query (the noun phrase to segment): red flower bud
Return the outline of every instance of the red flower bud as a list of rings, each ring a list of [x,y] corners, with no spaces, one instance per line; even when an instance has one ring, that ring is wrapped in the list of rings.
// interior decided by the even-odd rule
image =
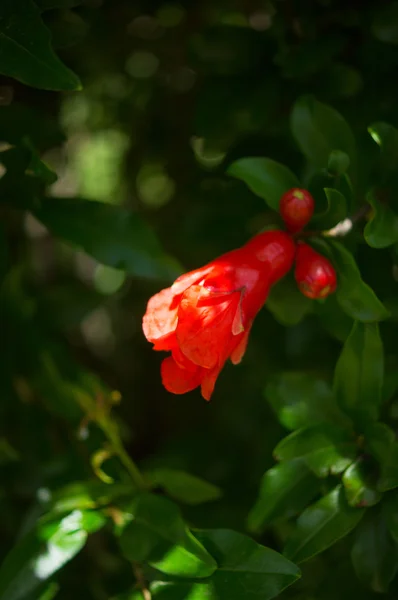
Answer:
[[[299,242],[297,248],[296,257],[295,278],[301,292],[306,296],[313,299],[325,298],[336,290],[337,281],[335,269],[329,260],[325,257],[317,252],[311,247],[303,242]]]
[[[294,188],[288,191],[281,197],[279,210],[289,232],[293,234],[299,231],[309,223],[314,211],[314,201],[312,196],[306,189]]]
[[[289,235],[281,231],[267,231],[256,236],[243,247],[223,255],[201,268],[179,277],[170,288],[164,289],[150,299],[143,320],[143,332],[147,339],[154,344],[154,349],[170,351],[172,355],[164,360],[161,367],[162,381],[168,391],[178,394],[182,394],[200,386],[204,398],[209,401],[218,375],[229,357],[235,365],[240,362],[245,352],[252,323],[256,315],[265,302],[272,284],[288,272],[294,262],[295,247]]]

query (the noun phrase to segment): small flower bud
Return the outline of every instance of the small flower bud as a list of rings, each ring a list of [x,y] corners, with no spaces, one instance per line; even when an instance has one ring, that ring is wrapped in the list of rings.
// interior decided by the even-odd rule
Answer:
[[[307,190],[298,188],[292,188],[281,197],[279,210],[289,232],[293,234],[298,232],[306,226],[312,217],[314,210],[314,201],[312,195]]]
[[[296,257],[295,278],[299,288],[302,293],[309,298],[314,299],[325,298],[336,290],[337,281],[336,272],[330,261],[325,257],[317,252],[312,247],[300,241],[297,247]]]

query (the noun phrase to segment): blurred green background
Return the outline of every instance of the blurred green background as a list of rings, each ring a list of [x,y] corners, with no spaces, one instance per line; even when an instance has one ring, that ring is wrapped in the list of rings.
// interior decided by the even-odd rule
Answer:
[[[361,156],[359,187],[365,188],[377,149],[366,130],[371,122],[385,120],[397,126],[398,4],[389,2],[318,0],[255,0],[179,2],[112,0],[65,1],[62,8],[42,0],[44,21],[52,33],[53,46],[64,61],[82,80],[84,90],[74,93],[44,92],[3,77],[0,87],[0,138],[9,144],[28,136],[44,161],[59,177],[47,192],[53,197],[74,197],[127,207],[149,225],[143,236],[157,235],[171,271],[190,270],[241,244],[268,224],[281,223],[276,215],[242,183],[225,175],[227,164],[242,156],[267,156],[285,164],[305,181],[310,174],[289,130],[289,113],[298,96],[308,93],[340,110],[354,130]],[[264,396],[265,385],[281,370],[307,371],[329,379],[351,323],[332,299],[325,304],[304,303],[291,323],[287,314],[296,313],[297,298],[284,297],[282,311],[275,300],[257,316],[243,363],[223,369],[210,404],[195,391],[183,396],[172,396],[162,388],[159,369],[163,353],[154,353],[142,334],[141,322],[148,298],[173,280],[147,268],[138,255],[136,274],[104,265],[53,236],[30,212],[14,212],[0,205],[6,225],[7,252],[3,264],[0,427],[0,560],[37,514],[37,507],[53,489],[91,476],[90,455],[101,445],[101,433],[83,419],[74,397],[92,385],[119,391],[123,400],[115,409],[127,450],[143,468],[165,466],[183,469],[223,488],[223,500],[183,510],[189,522],[199,527],[228,527],[244,532],[247,512],[255,501],[261,476],[273,463],[272,450],[283,433]],[[112,536],[103,532],[93,535],[84,551],[60,573],[58,599],[105,600],[126,590],[130,576],[127,562],[117,554]],[[384,332],[390,362],[396,365],[396,282],[386,275],[397,262],[391,250],[373,251],[360,243],[356,255],[363,277],[383,300],[390,300],[394,317]],[[312,594],[324,574],[320,566],[303,598],[332,598],[326,585],[321,596]],[[259,540],[280,550],[279,533],[271,530]],[[111,460],[104,465],[105,472],[117,475],[118,465]],[[356,246],[355,233],[347,243]],[[22,180],[19,195],[26,191]]]

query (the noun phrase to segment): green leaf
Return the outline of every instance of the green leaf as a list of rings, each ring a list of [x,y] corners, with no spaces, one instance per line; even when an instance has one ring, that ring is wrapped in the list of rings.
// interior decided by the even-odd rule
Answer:
[[[394,489],[398,487],[398,443],[394,442],[391,446],[388,455],[381,464],[381,471],[380,476],[377,487],[379,491],[383,492],[388,491]]]
[[[295,102],[291,115],[290,123],[292,132],[298,145],[303,153],[314,166],[320,168],[327,168],[331,151],[338,150],[346,153],[350,160],[352,170],[356,162],[356,150],[354,137],[348,125],[342,116],[333,108],[316,100],[311,96],[302,96]]]
[[[68,512],[72,510],[86,510],[106,506],[118,499],[122,497],[131,498],[136,491],[130,484],[123,484],[119,483],[113,484],[106,484],[96,479],[91,481],[78,481],[68,485],[56,491],[52,494],[50,499],[51,513],[56,514]]]
[[[347,217],[347,203],[343,194],[334,188],[323,188],[327,199],[328,207],[325,212],[315,215],[311,222],[317,229],[327,230],[333,227]]]
[[[159,485],[172,497],[181,502],[192,505],[218,500],[222,495],[220,488],[186,472],[178,470],[163,468],[159,468],[146,473],[145,475],[153,485]]]
[[[374,465],[370,462],[359,458],[355,463],[348,467],[342,478],[347,500],[350,506],[357,507],[368,507],[376,504],[381,500],[381,495],[376,489],[374,474]]]
[[[335,369],[334,386],[335,397],[341,408],[356,421],[361,425],[372,420],[377,420],[379,414],[384,371],[384,353],[377,323],[365,323],[355,322],[352,330],[344,345]]]
[[[351,317],[356,320],[364,322],[371,322],[383,320],[389,317],[389,313],[370,287],[362,280],[361,275],[352,254],[341,244],[334,241],[328,240],[328,243],[322,240],[316,240],[316,246],[331,259],[336,269],[338,277],[338,283],[336,292],[337,300],[344,311]]]
[[[287,543],[284,553],[287,557],[296,562],[301,563],[322,552],[350,533],[357,525],[364,515],[365,509],[353,508],[348,505],[342,487],[339,486],[303,512],[298,519],[296,528]]]
[[[369,246],[376,248],[385,248],[398,242],[398,216],[389,205],[376,197],[375,193],[369,193],[366,198],[373,209],[371,216],[364,229],[364,237]]]
[[[293,460],[278,465],[268,470],[262,478],[258,499],[248,515],[248,527],[250,531],[257,532],[263,530],[267,524],[281,518],[287,518],[299,512],[314,498],[319,491],[319,482],[303,461]]]
[[[271,378],[265,389],[265,396],[278,418],[281,424],[288,429],[293,430],[319,423],[329,422],[342,425],[349,425],[349,420],[340,410],[334,400],[332,391],[326,382],[312,374],[303,372],[286,371]]]
[[[377,593],[387,593],[389,586],[396,574],[398,566],[398,546],[391,536],[386,525],[384,517],[381,511],[371,511],[358,528],[355,535],[355,540],[351,552],[351,558],[356,573],[360,581]]]
[[[120,539],[120,543],[123,553],[129,560],[138,561],[146,561],[152,566],[163,573],[176,576],[201,578],[210,576],[215,570],[217,566],[212,557],[189,531],[186,526],[176,505],[165,498],[146,493],[140,495],[134,500],[130,511],[132,520],[123,531]]]
[[[324,423],[303,428],[292,433],[288,436],[280,441],[273,452],[275,458],[280,461],[291,460],[295,458],[302,458],[310,469],[319,477],[327,477],[330,472],[334,474],[340,473],[344,470],[352,463],[356,456],[357,452],[357,447],[355,441],[348,431],[329,423]]]
[[[378,145],[381,151],[380,153],[379,168],[384,173],[391,171],[395,171],[398,158],[398,130],[388,123],[382,122],[376,122],[368,127],[368,131],[372,138]]]
[[[266,304],[267,308],[271,311],[277,321],[286,326],[291,326],[296,325],[303,320],[304,317],[312,311],[313,307],[313,302],[299,291],[296,283],[294,279],[293,273],[290,273],[272,286]]]
[[[371,29],[375,38],[382,42],[393,44],[398,44],[398,2],[391,2],[387,5],[382,7],[376,15],[373,21]]]
[[[43,200],[40,207],[34,211],[35,216],[54,234],[82,249],[100,262],[116,268],[125,270],[132,275],[149,278],[161,278],[168,279],[175,278],[180,272],[174,261],[163,254],[161,247],[153,232],[145,222],[137,215],[120,207],[99,202],[74,199],[51,198]]]
[[[398,544],[398,491],[394,491],[385,496],[383,500],[382,507],[383,516],[385,521],[386,526],[394,541]]]
[[[330,154],[328,160],[328,165],[327,169],[329,174],[334,177],[338,177],[344,174],[348,169],[350,165],[350,159],[347,153],[340,150],[333,150]]]
[[[375,458],[378,462],[382,464],[386,462],[389,456],[393,444],[396,438],[393,430],[384,423],[369,423],[364,429],[364,444],[365,450]]]
[[[298,567],[275,551],[260,545],[242,534],[225,529],[209,530],[196,532],[196,536],[217,561],[218,569],[206,583],[207,593],[203,598],[214,600],[257,600],[260,596],[262,600],[269,600],[279,594],[287,587],[299,579],[300,571]],[[201,598],[200,592],[204,593],[201,587],[198,597]]]
[[[0,567],[0,600],[18,600],[33,591],[74,557],[84,546],[89,532],[98,531],[105,523],[105,519],[100,513],[76,510],[62,518],[54,519],[54,516],[48,515],[40,520],[34,530],[18,540]]]
[[[296,176],[285,166],[271,159],[258,157],[251,157],[249,158],[241,158],[234,162],[228,167],[227,172],[230,175],[244,181],[253,192],[265,200],[270,208],[277,211],[279,207],[280,200],[282,195],[291,188],[300,187],[300,183]]]
[[[72,91],[82,89],[78,77],[63,64],[54,53],[50,45],[50,34],[41,19],[39,8],[30,0],[2,0],[0,7],[0,72],[9,77],[13,77],[25,84],[44,89]]]

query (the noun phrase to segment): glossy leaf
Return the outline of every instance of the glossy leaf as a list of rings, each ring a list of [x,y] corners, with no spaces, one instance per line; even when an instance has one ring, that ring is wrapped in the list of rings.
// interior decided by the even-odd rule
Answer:
[[[380,148],[380,159],[378,163],[378,167],[382,173],[387,173],[391,171],[395,171],[398,158],[398,130],[388,123],[382,122],[375,122],[367,128],[373,140],[377,143]]]
[[[325,381],[309,373],[291,371],[287,371],[271,378],[265,389],[265,396],[278,418],[281,424],[288,429],[293,430],[319,423],[329,422],[344,425],[349,425],[349,420],[340,410],[335,402],[331,388]]]
[[[347,203],[343,194],[337,190],[332,188],[324,188],[324,192],[327,198],[328,206],[327,210],[323,213],[318,214],[312,219],[311,223],[318,229],[329,229],[347,217]]]
[[[387,458],[386,456],[381,465],[381,470],[379,479],[378,484],[378,490],[382,492],[388,491],[394,489],[398,487],[398,443],[394,442],[391,446]]]
[[[336,366],[334,381],[334,390],[337,401],[344,411],[360,424],[377,419],[380,408],[384,371],[384,353],[377,323],[365,323],[355,322],[352,330],[344,345]]]
[[[220,488],[186,472],[178,470],[162,468],[158,468],[145,474],[153,486],[157,485],[161,487],[172,497],[181,502],[192,505],[218,500],[222,495]]]
[[[350,507],[346,501],[343,489],[339,486],[317,502],[306,509],[300,516],[297,521],[296,527],[286,544],[284,554],[294,562],[301,563],[322,552],[347,535],[355,528],[363,516],[366,510]]]
[[[131,507],[131,521],[122,532],[120,543],[123,553],[129,560],[146,561],[152,566],[163,573],[176,576],[201,578],[210,576],[215,570],[217,565],[212,557],[188,530],[176,505],[165,498],[146,493],[138,496]]]
[[[0,600],[18,600],[34,590],[74,557],[86,543],[88,533],[96,531],[105,524],[105,518],[99,513],[76,510],[60,519],[52,519],[48,517],[39,521],[35,529],[20,539],[16,543],[0,567]]]
[[[346,469],[342,478],[347,500],[351,507],[368,507],[376,504],[381,500],[381,495],[376,489],[374,474],[374,466],[371,462],[360,459]]]
[[[292,188],[301,186],[296,176],[285,166],[273,160],[267,158],[253,157],[249,158],[241,158],[234,162],[228,167],[227,172],[230,175],[245,182],[252,191],[266,201],[271,209],[278,210],[281,196],[287,191]]]
[[[280,594],[282,590],[291,585],[300,577],[300,571],[298,567],[275,551],[260,545],[251,539],[239,533],[225,529],[198,531],[195,535],[217,562],[219,568],[206,583],[207,591],[206,599],[223,600],[227,598],[231,600],[255,600],[260,596],[262,600],[268,600]],[[204,590],[200,587],[198,598]]]
[[[275,458],[280,461],[291,460],[295,458],[302,458],[310,469],[314,471],[319,477],[326,477],[330,472],[335,474],[340,472],[347,468],[355,458],[357,453],[357,448],[355,440],[350,432],[328,423],[324,423],[304,428],[294,432],[279,442],[273,453]]]
[[[394,578],[398,567],[398,546],[389,533],[382,511],[371,511],[357,529],[351,553],[352,562],[357,576],[364,584],[375,592],[380,593],[387,593],[390,584]]]
[[[290,326],[296,325],[303,320],[305,316],[311,312],[313,308],[313,302],[299,291],[292,272],[275,284],[271,289],[266,304],[267,308],[271,311],[277,321],[283,325]]]
[[[343,245],[337,242],[333,241],[326,242],[318,240],[316,244],[320,251],[327,255],[332,261],[336,269],[338,277],[338,284],[336,292],[337,300],[345,312],[354,319],[365,323],[370,322],[379,321],[388,318],[389,313],[370,287],[363,281],[360,273],[353,256]]]
[[[332,151],[339,150],[347,154],[353,168],[356,161],[356,150],[354,137],[348,125],[341,115],[333,108],[316,100],[311,96],[302,96],[295,102],[291,115],[290,123],[292,132],[301,151],[314,166],[320,168],[326,168]]]
[[[333,150],[330,154],[328,160],[328,171],[331,176],[336,177],[343,175],[348,169],[350,165],[350,159],[347,153],[340,150]]]
[[[75,199],[44,199],[40,207],[35,212],[35,216],[55,235],[67,241],[91,255],[100,262],[116,268],[125,270],[130,274],[142,277],[171,279],[176,277],[179,273],[179,268],[172,259],[164,256],[160,245],[153,232],[145,222],[137,215],[125,209],[115,206],[94,201],[86,201]]]
[[[251,531],[260,531],[269,523],[282,518],[286,518],[298,513],[315,497],[319,490],[319,483],[317,479],[303,461],[293,460],[289,462],[284,462],[268,470],[262,478],[258,499],[248,515],[248,526]]]
[[[398,242],[398,216],[394,211],[387,203],[383,202],[376,197],[375,193],[368,193],[367,199],[373,210],[370,218],[364,229],[364,237],[369,246],[376,248],[385,248]]]
[[[40,88],[52,90],[77,90],[82,88],[78,77],[63,64],[54,53],[50,44],[50,35],[40,18],[40,10],[32,0],[2,0],[0,7],[0,72],[6,76],[13,77],[25,84]]]
[[[393,430],[384,423],[369,423],[364,430],[364,446],[367,452],[373,456],[378,461],[382,464],[387,461],[393,444],[396,438]]]
[[[390,534],[396,543],[398,543],[398,491],[394,491],[385,496],[383,500],[382,507],[382,512],[385,522],[387,528]]]
[[[118,483],[109,485],[96,480],[88,481],[75,482],[64,487],[58,490],[52,494],[49,500],[51,513],[64,513],[73,510],[84,510],[97,508],[106,506],[118,499],[123,497],[130,498],[134,495],[135,490],[132,485]]]

